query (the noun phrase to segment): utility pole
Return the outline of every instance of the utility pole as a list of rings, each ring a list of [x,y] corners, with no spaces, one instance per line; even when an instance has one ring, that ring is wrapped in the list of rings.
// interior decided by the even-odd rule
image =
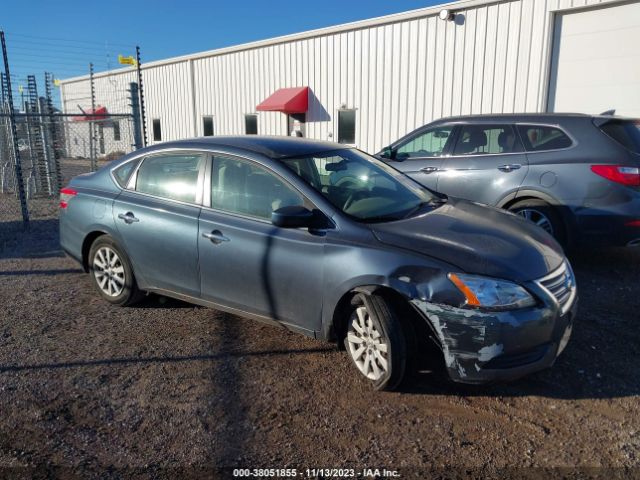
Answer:
[[[142,75],[140,55],[140,47],[136,45],[136,61],[138,80],[138,95],[139,103],[140,119],[142,130],[142,146],[146,148],[147,142],[146,115],[144,101],[144,96],[142,80]]]
[[[94,78],[93,63],[89,63],[90,79],[91,110],[92,109],[89,119],[90,148],[90,153],[91,171],[97,170],[97,164],[95,150],[94,126],[95,112],[95,93]]]
[[[8,58],[4,31],[0,31],[0,42],[2,47],[5,75],[5,80],[7,88],[7,98],[10,117],[10,126],[14,153],[15,165],[14,165],[19,198],[24,228],[28,228],[29,224],[29,214],[26,201],[26,197],[22,172],[22,167],[18,142],[15,114],[12,95],[11,78]]]

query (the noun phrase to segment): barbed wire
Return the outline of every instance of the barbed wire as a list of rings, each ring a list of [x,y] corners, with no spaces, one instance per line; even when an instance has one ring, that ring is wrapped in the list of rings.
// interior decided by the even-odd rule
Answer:
[[[44,72],[52,73],[56,80],[85,76],[89,75],[89,65],[93,64],[94,75],[121,67],[118,58],[119,54],[127,57],[135,55],[135,45],[118,42],[86,40],[34,35],[5,31],[7,49],[11,71],[12,95],[15,103],[20,103],[27,94],[28,75],[35,75],[38,88],[38,96],[44,96]],[[75,87],[73,97],[65,96],[63,101],[85,103],[91,99],[91,92],[81,87],[80,91]],[[112,87],[101,87],[102,92],[118,96],[126,96],[129,90],[118,88],[116,82],[110,81]],[[54,105],[59,108],[63,108],[61,91],[57,83],[53,84],[51,94]]]

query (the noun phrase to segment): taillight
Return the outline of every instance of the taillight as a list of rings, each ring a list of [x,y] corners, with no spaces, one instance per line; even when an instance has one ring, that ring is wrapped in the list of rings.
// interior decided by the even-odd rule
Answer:
[[[627,166],[615,165],[592,165],[591,170],[595,173],[609,180],[623,185],[640,187],[640,168]]]
[[[66,209],[70,200],[77,195],[78,192],[70,188],[67,187],[60,190],[60,201],[59,205],[61,209]]]

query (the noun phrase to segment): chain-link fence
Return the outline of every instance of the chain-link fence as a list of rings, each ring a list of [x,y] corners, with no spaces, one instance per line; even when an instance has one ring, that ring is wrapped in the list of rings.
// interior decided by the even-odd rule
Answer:
[[[21,203],[25,203],[28,211],[37,210],[39,206],[52,203],[41,200],[56,197],[70,176],[94,170],[106,161],[115,160],[141,146],[139,130],[131,115],[97,114],[42,114],[35,112],[14,113],[16,136],[14,141],[9,112],[0,108],[0,231],[0,241],[3,234],[24,226]],[[22,179],[16,175],[16,164],[21,165]],[[24,195],[20,194],[20,180],[22,184]]]
[[[95,170],[98,161],[102,160],[109,161],[115,160],[139,147],[141,142],[139,138],[131,115],[120,115],[111,114],[107,115],[84,116],[80,115],[56,115],[62,135],[60,143],[61,158],[85,159],[89,162],[91,170]]]

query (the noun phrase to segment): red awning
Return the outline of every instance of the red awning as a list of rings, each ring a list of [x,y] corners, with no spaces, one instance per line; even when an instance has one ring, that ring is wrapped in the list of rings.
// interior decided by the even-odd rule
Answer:
[[[95,112],[93,109],[81,110],[84,116],[73,117],[73,121],[84,121],[99,120],[103,120],[107,118],[107,108],[103,106],[99,106],[95,108]]]
[[[255,108],[259,111],[278,111],[289,114],[304,113],[308,110],[308,93],[309,87],[303,87],[283,88],[276,91]]]

